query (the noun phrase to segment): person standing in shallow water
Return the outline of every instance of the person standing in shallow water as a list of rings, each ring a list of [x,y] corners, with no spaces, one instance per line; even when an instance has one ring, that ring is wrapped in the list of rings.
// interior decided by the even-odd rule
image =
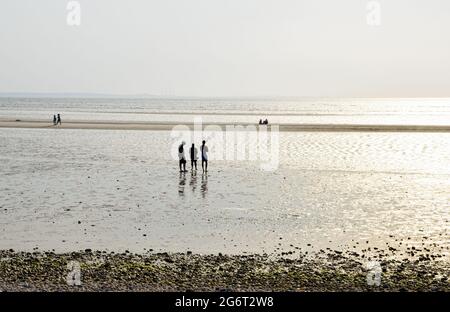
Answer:
[[[61,119],[60,114],[57,114],[57,124],[61,125]]]
[[[186,159],[184,149],[185,142],[183,140],[182,142],[178,148],[179,164],[180,172],[186,172]]]
[[[207,152],[208,154],[208,148],[205,143],[207,142],[204,140],[203,139],[201,148],[202,166],[203,172],[207,172],[208,166],[208,157]]]
[[[195,164],[195,170],[197,170],[197,164],[198,154],[198,150],[193,143],[190,149],[191,168],[191,170],[193,170]]]
[[[55,126],[57,124],[57,120],[56,115],[53,115],[53,125]]]

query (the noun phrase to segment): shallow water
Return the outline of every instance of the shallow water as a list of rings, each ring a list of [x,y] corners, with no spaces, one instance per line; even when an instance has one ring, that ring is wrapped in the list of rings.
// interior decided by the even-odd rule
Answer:
[[[94,249],[142,251],[191,251],[203,253],[217,253],[270,252],[289,249],[293,245],[309,250],[324,248],[347,248],[357,243],[381,246],[396,239],[409,239],[410,244],[426,242],[446,248],[450,245],[448,235],[450,216],[450,133],[334,133],[280,132],[279,168],[274,171],[262,171],[258,161],[211,160],[209,173],[178,173],[177,162],[170,157],[173,140],[167,131],[80,130],[58,129],[0,129],[0,249],[30,250],[36,247],[47,250],[66,251],[88,248]],[[208,145],[213,149],[215,143],[213,139]]]
[[[138,122],[193,122],[195,117],[202,117],[203,122],[248,123],[257,123],[260,118],[268,118],[271,123],[284,124],[357,124],[424,125],[450,125],[450,98],[408,99],[345,99],[323,98],[171,98],[146,98],[136,99],[118,98],[96,99],[56,98],[0,98],[0,120],[46,120],[50,121],[54,113],[61,113],[64,121]]]

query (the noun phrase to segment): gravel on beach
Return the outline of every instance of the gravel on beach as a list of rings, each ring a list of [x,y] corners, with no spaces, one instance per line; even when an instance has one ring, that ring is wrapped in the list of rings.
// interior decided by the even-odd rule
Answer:
[[[198,291],[450,291],[449,280],[450,264],[439,257],[423,255],[401,259],[393,259],[380,254],[369,261],[361,255],[354,252],[331,251],[318,253],[313,256],[300,253],[293,256],[283,257],[271,255],[202,255],[190,253],[156,253],[140,254],[93,251],[88,249],[84,251],[59,254],[52,252],[16,252],[12,250],[0,251],[0,291]]]

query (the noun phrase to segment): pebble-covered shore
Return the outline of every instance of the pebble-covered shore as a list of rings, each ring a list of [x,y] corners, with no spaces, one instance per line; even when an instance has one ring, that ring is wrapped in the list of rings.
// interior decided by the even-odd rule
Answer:
[[[293,257],[282,257],[270,255],[201,255],[189,253],[166,253],[140,254],[93,251],[89,250],[62,254],[50,252],[30,252],[0,251],[0,291],[450,291],[450,265],[447,261],[419,255],[415,257],[402,259],[393,259],[379,255],[371,260],[376,260],[380,274],[379,286],[375,277],[377,269],[366,265],[368,260],[353,252],[330,251],[312,256],[299,253]],[[68,285],[67,276],[73,278],[74,268],[79,264],[81,274],[80,285]]]

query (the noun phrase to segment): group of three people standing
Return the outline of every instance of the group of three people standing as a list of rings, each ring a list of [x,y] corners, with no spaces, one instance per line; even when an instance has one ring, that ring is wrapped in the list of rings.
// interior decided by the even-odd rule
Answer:
[[[179,164],[180,172],[186,172],[186,158],[184,149],[185,141],[182,141],[178,148]],[[206,142],[204,139],[200,148],[201,149],[201,153],[202,165],[203,172],[207,172],[208,162],[208,147],[206,146]],[[198,150],[195,146],[193,142],[192,145],[190,149],[191,169],[192,170],[193,170],[195,166],[195,170],[197,170],[197,168]]]

